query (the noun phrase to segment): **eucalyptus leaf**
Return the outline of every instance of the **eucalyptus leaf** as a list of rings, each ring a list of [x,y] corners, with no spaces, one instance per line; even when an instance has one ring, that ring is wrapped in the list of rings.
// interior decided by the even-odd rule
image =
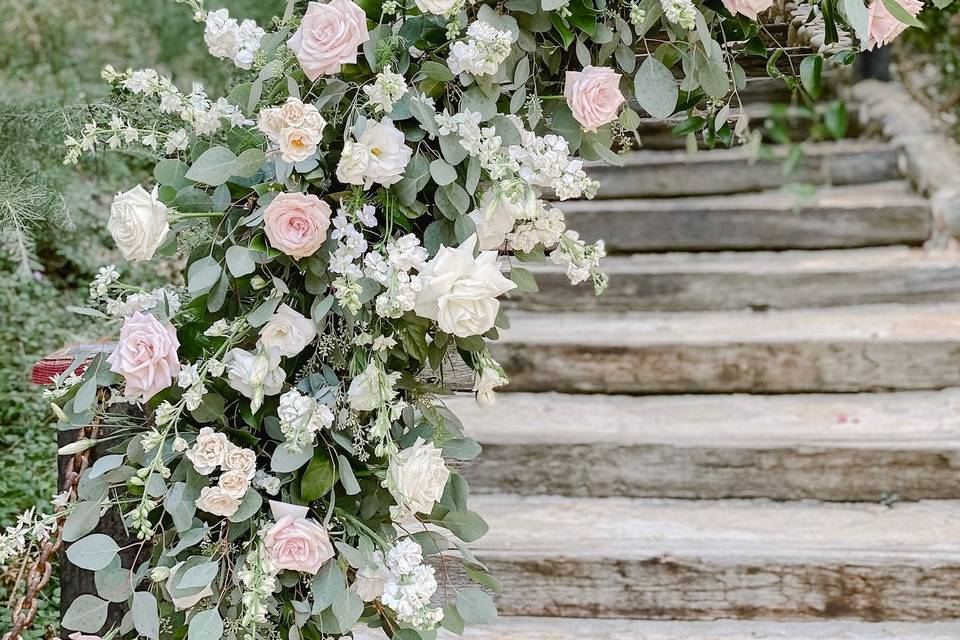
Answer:
[[[222,146],[213,146],[205,151],[193,164],[184,176],[191,180],[212,186],[217,186],[227,181],[233,175],[238,158],[230,149]]]
[[[76,597],[70,604],[61,621],[61,625],[68,630],[92,634],[100,631],[106,621],[109,606],[108,602],[90,594],[83,594]]]
[[[97,459],[92,466],[89,476],[90,479],[94,479],[115,469],[122,465],[125,457],[123,454],[113,454],[111,455],[103,456]]]
[[[278,444],[273,453],[271,459],[271,470],[278,473],[287,473],[295,471],[307,464],[313,458],[314,450],[312,445],[305,447],[302,451],[298,452],[292,451],[284,444]]]
[[[133,600],[131,610],[134,627],[139,635],[155,640],[159,640],[160,623],[158,605],[155,596],[149,592],[136,592],[133,596]]]
[[[318,613],[330,606],[341,592],[346,589],[346,580],[343,572],[337,562],[326,562],[314,578],[311,584],[311,590],[313,597],[313,613]]]
[[[256,266],[254,258],[254,253],[246,247],[239,245],[232,245],[226,250],[225,255],[227,266],[231,273],[235,277],[241,277],[250,274],[255,270]]]
[[[127,601],[132,594],[138,580],[131,571],[124,569],[118,556],[106,567],[95,572],[94,579],[98,596],[110,602],[121,603]]]
[[[641,65],[635,76],[635,95],[640,106],[652,116],[659,119],[665,119],[674,113],[679,95],[679,88],[673,75],[667,67],[653,56],[648,56]]]
[[[96,533],[87,536],[70,545],[67,549],[66,554],[69,561],[76,566],[84,569],[96,571],[109,565],[119,552],[119,545],[108,535]]]
[[[456,609],[465,623],[470,624],[489,624],[496,620],[497,616],[496,607],[491,597],[479,588],[461,589],[456,599]]]
[[[217,608],[213,608],[195,613],[190,620],[188,627],[188,640],[219,640],[223,637],[224,623],[222,618]]]
[[[332,607],[333,613],[337,620],[341,629],[348,631],[354,627],[363,613],[364,607],[363,601],[354,590],[347,589],[340,592],[333,602]]]
[[[99,523],[101,506],[99,500],[85,500],[76,503],[63,525],[62,534],[64,541],[71,542],[78,540],[90,532],[94,530]]]

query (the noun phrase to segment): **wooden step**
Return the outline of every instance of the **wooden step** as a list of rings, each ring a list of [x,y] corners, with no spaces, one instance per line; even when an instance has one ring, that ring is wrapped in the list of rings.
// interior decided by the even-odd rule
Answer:
[[[953,251],[927,251],[901,247],[815,251],[642,254],[604,259],[603,268],[611,279],[604,295],[596,296],[590,282],[572,288],[564,270],[554,265],[531,266],[541,291],[534,294],[513,294],[510,306],[527,310],[592,311],[680,311],[758,309],[779,309],[904,302],[960,302],[960,253]]]
[[[893,181],[852,186],[822,188],[806,196],[777,190],[750,194],[688,198],[573,201],[555,203],[563,212],[570,227],[578,230],[585,241],[604,239],[610,252],[846,248],[897,244],[920,245],[931,236],[931,215],[928,201],[911,191],[905,182]]]
[[[502,617],[491,625],[469,626],[462,637],[441,630],[437,638],[448,640],[460,637],[472,640],[762,640],[956,640],[960,635],[960,622],[911,623],[907,622],[874,623],[858,621],[802,622],[750,621],[719,620],[706,622],[686,621],[661,621],[614,619],[589,619],[517,617]],[[361,629],[354,632],[356,640],[384,640],[387,636],[379,631]]]
[[[491,531],[473,546],[476,554],[504,584],[499,604],[503,615],[704,620],[720,618],[805,620],[829,618],[852,618],[868,620],[933,621],[960,617],[960,503],[951,501],[908,503],[893,506],[752,501],[685,501],[494,495],[472,497],[472,507],[485,516]]]
[[[448,406],[462,420],[469,434],[483,444],[482,456],[464,470],[473,492],[609,497],[818,499],[828,501],[960,499],[960,388],[938,392],[764,396],[652,396],[646,397],[515,393],[499,395],[494,407],[479,408],[470,396],[448,400]]]
[[[504,331],[502,340],[492,345],[493,352],[511,377],[510,390],[645,394],[668,393],[775,393],[846,392],[937,389],[960,385],[960,305],[888,305],[761,312],[701,312],[609,314],[591,313],[512,313],[510,330]]]
[[[742,148],[699,152],[692,155],[676,151],[635,151],[622,156],[623,166],[593,164],[588,168],[589,174],[600,182],[598,198],[663,197],[735,193],[777,188],[787,183],[803,183],[845,185],[896,179],[899,175],[896,149],[887,143],[843,141],[808,145],[805,159],[794,173],[784,176],[784,162],[788,149],[773,146],[771,159],[755,159],[749,151]]]

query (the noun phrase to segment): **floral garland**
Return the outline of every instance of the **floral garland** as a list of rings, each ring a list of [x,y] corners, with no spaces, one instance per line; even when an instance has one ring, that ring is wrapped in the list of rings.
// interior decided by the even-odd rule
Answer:
[[[747,140],[750,127],[721,118],[744,86],[738,56],[765,51],[758,16],[773,0],[606,2],[602,0],[511,0],[499,5],[453,0],[294,2],[268,31],[192,0],[180,0],[193,8],[211,55],[235,63],[239,80],[228,96],[213,100],[199,84],[184,92],[154,70],[103,70],[118,103],[139,105],[136,119],[115,113],[66,139],[68,164],[99,149],[138,145],[158,155],[151,188],[137,186],[113,199],[108,228],[125,259],[140,262],[158,255],[187,255],[186,286],[145,290],[124,282],[115,266],[104,267],[90,286],[91,314],[119,326],[116,346],[108,353],[79,357],[47,393],[63,430],[101,421],[107,435],[62,448],[64,456],[98,445],[104,450],[73,495],[57,496],[54,507],[70,512],[63,529],[68,561],[95,574],[98,592],[73,601],[62,624],[76,633],[159,638],[340,638],[360,624],[382,628],[389,638],[430,638],[438,625],[455,632],[495,619],[496,580],[466,546],[487,532],[483,519],[468,508],[468,485],[449,461],[470,461],[481,449],[443,403],[457,361],[472,370],[477,402],[488,406],[507,379],[488,347],[506,324],[500,298],[509,291],[535,292],[535,278],[521,263],[548,261],[563,267],[573,284],[590,280],[599,295],[606,285],[603,243],[585,244],[548,199],[593,198],[598,184],[584,171],[584,160],[617,162],[617,150],[631,147],[640,119],[638,107],[661,119],[683,109],[706,109],[704,137]],[[919,3],[874,0],[869,9],[844,1],[846,19],[868,47],[892,39],[920,8]],[[0,539],[0,562],[48,536],[53,519],[30,511]],[[119,541],[95,530],[102,514],[117,511],[137,542]],[[110,601],[131,605],[120,626],[103,629]],[[802,91],[818,82],[823,59],[803,67]],[[121,542],[136,561],[121,560]]]

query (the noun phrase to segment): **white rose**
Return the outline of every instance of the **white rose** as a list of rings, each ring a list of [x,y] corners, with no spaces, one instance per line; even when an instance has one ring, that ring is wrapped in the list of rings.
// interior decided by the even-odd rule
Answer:
[[[281,131],[286,126],[286,121],[281,112],[280,108],[273,107],[262,110],[258,113],[257,125],[258,129],[267,135],[272,141],[277,142]]]
[[[356,594],[365,602],[371,602],[379,598],[383,595],[385,582],[390,579],[390,572],[386,567],[382,551],[376,551],[373,556],[372,565],[365,566],[357,570],[355,580],[352,587]]]
[[[275,349],[280,356],[292,357],[297,355],[313,341],[317,334],[316,328],[312,320],[304,316],[286,304],[282,304],[261,329],[259,334],[262,344],[268,349]]]
[[[493,367],[484,366],[475,383],[474,388],[477,404],[483,407],[488,407],[495,404],[495,388],[508,384],[510,382],[500,371]]]
[[[225,434],[215,432],[211,427],[204,427],[200,431],[192,448],[186,452],[186,456],[193,465],[196,471],[202,475],[208,475],[224,463],[225,456],[228,448],[232,446]]]
[[[349,141],[345,143],[336,171],[337,179],[344,184],[365,185],[364,175],[370,162],[370,154],[367,148],[355,142]]]
[[[420,272],[422,288],[418,294],[414,310],[417,315],[437,321],[441,330],[459,337],[468,337],[485,333],[493,327],[499,308],[498,296],[516,287],[515,283],[501,275],[495,251],[484,251],[474,260],[473,253],[478,238],[474,234],[458,248],[442,247],[434,258],[428,262]]]
[[[285,378],[285,373],[279,365],[280,355],[274,350],[261,348],[255,353],[251,353],[242,349],[236,348],[227,353],[226,359],[228,380],[230,386],[245,396],[251,399],[251,410],[255,413],[262,405],[264,396],[277,394],[281,391]]]
[[[393,385],[399,377],[399,373],[387,374],[376,361],[372,361],[362,373],[353,378],[347,392],[349,405],[356,411],[371,411],[392,400],[396,394]]]
[[[371,157],[367,172],[366,178],[384,186],[389,186],[400,181],[403,173],[412,156],[412,150],[405,143],[405,137],[402,131],[396,128],[390,118],[384,118],[381,122],[367,121],[365,129],[357,141],[369,150]]]
[[[299,127],[285,127],[279,132],[278,141],[282,160],[289,163],[296,163],[306,160],[314,155],[321,140],[320,133]]]
[[[243,471],[226,471],[220,477],[218,483],[218,488],[222,490],[227,495],[238,500],[242,500],[249,486],[249,480]]]
[[[517,220],[534,214],[536,210],[536,196],[529,190],[519,201],[515,201],[499,188],[494,187],[486,191],[481,198],[480,207],[469,215],[475,224],[478,237],[478,248],[483,251],[490,250],[495,250],[502,246],[505,241],[507,234],[511,232]]]
[[[287,98],[286,102],[279,108],[280,114],[284,119],[287,126],[294,126],[298,127],[303,124],[307,109],[307,106],[298,98],[292,96]]]
[[[230,444],[225,452],[222,466],[225,471],[232,471],[241,473],[248,480],[252,479],[256,473],[256,453],[249,449]]]
[[[459,0],[415,0],[416,6],[423,12],[438,15],[445,15],[451,12],[459,4]]]
[[[401,514],[428,513],[432,510],[433,506],[441,497],[450,474],[443,460],[440,449],[418,437],[413,446],[400,452],[391,458],[384,483],[397,502]]]
[[[170,229],[168,222],[168,208],[157,199],[158,188],[154,187],[151,193],[139,186],[115,197],[111,206],[111,213],[107,226],[118,248],[127,260],[134,261],[151,259],[157,250],[163,243]]]
[[[200,496],[196,502],[197,508],[217,516],[225,517],[229,517],[235,514],[240,504],[240,500],[229,493],[219,486],[213,487],[205,487],[201,489]]]

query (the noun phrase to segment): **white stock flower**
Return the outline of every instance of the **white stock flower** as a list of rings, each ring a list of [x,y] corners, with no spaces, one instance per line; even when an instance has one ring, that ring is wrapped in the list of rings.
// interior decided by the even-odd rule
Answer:
[[[285,304],[281,304],[273,315],[261,329],[259,334],[262,344],[268,349],[275,349],[280,356],[293,357],[297,355],[313,341],[317,334],[316,328],[313,321]]]
[[[202,475],[208,475],[223,465],[227,449],[232,446],[225,434],[216,432],[211,427],[202,427],[192,448],[185,453],[186,457],[192,464],[197,472]]]
[[[280,423],[280,428],[285,437],[288,448],[297,452],[301,451],[315,440],[314,434],[325,428],[332,426],[334,419],[333,413],[328,406],[319,403],[314,399],[304,395],[294,388],[281,395],[278,408],[278,416]]]
[[[363,91],[368,97],[369,102],[374,108],[374,112],[382,112],[388,115],[392,112],[394,104],[401,99],[407,89],[404,77],[392,71],[388,64],[376,77],[375,82],[364,86]]]
[[[532,190],[528,190],[518,198],[514,198],[498,187],[492,187],[482,195],[479,208],[471,213],[470,217],[474,221],[478,238],[478,248],[484,251],[498,249],[504,244],[507,234],[511,232],[517,220],[533,214],[536,210],[536,197]]]
[[[501,64],[509,57],[513,38],[509,31],[502,31],[485,22],[478,20],[470,25],[467,30],[467,40],[454,42],[450,48],[450,54],[447,61],[449,69],[456,75],[466,71],[474,76],[491,75],[496,74]]]
[[[691,0],[661,0],[661,4],[663,9],[664,14],[668,21],[681,27],[688,30],[692,30],[696,28],[696,19],[697,11]]]
[[[168,208],[158,200],[158,187],[154,187],[153,192],[148,192],[139,185],[132,189],[115,197],[111,206],[111,214],[107,224],[107,228],[123,256],[129,261],[150,260],[163,243],[170,229],[168,222]]]
[[[259,51],[261,40],[265,34],[264,30],[251,20],[245,20],[241,23],[230,17],[227,9],[221,9],[207,13],[204,34],[204,40],[211,55],[217,58],[224,58],[229,59],[238,67],[242,69],[251,69],[255,54]]]
[[[420,316],[437,321],[441,330],[459,337],[468,337],[482,334],[493,328],[500,304],[496,297],[515,288],[516,284],[504,277],[500,271],[496,251],[482,251],[477,258],[472,257],[477,240],[475,235],[469,238],[458,248],[442,247],[434,258],[426,264],[420,272],[422,286],[414,310]]]
[[[363,372],[353,378],[347,392],[349,405],[356,411],[372,411],[392,401],[396,396],[396,392],[393,386],[401,375],[396,372],[387,374],[379,363],[373,360],[367,366]]]
[[[274,350],[260,348],[255,354],[239,348],[235,348],[228,352],[225,361],[227,368],[228,381],[230,386],[251,400],[251,411],[257,412],[262,404],[264,396],[278,394],[282,388],[285,380],[285,372],[279,365],[280,355]]]
[[[399,181],[412,155],[412,150],[406,145],[404,133],[396,128],[390,118],[385,118],[381,121],[367,120],[363,131],[355,143],[346,142],[337,169],[337,179],[346,184],[363,185],[365,189],[369,189],[373,183],[389,186]]]
[[[441,497],[450,474],[443,460],[440,449],[418,437],[414,445],[401,451],[390,459],[386,478],[383,483],[397,502],[398,511],[397,515],[401,516],[418,513],[429,513],[435,504]]]
[[[381,597],[384,592],[384,585],[391,578],[391,573],[386,567],[383,552],[378,550],[373,555],[372,563],[357,570],[352,588],[364,602],[371,602]]]

